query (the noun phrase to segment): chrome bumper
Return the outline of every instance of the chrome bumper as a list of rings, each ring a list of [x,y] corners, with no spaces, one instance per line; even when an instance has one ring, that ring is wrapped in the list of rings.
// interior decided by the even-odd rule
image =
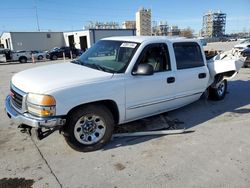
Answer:
[[[10,118],[17,124],[23,124],[36,128],[52,128],[56,126],[60,126],[64,125],[66,120],[59,117],[43,118],[32,116],[32,115],[28,113],[24,113],[22,114],[16,111],[11,105],[11,97],[9,96],[8,95],[5,101],[5,110],[9,118]]]

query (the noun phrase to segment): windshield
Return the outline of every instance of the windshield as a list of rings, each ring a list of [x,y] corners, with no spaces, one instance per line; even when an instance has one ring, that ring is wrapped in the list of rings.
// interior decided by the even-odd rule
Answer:
[[[250,43],[250,39],[248,39],[243,41],[242,40],[241,44]]]
[[[81,65],[86,66],[99,70],[112,73],[124,73],[133,55],[138,47],[138,43],[131,42],[117,41],[105,40],[101,40],[94,45],[84,53],[82,54],[78,60],[72,61],[72,63],[80,64]]]

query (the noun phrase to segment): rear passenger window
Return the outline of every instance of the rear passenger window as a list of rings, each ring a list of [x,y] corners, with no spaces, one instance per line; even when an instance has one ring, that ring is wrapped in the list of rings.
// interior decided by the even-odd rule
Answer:
[[[175,57],[176,59],[177,69],[184,69],[198,67],[204,66],[204,62],[202,56],[201,50],[199,45],[197,43],[193,42],[189,42],[185,43],[174,43],[173,48],[174,46]]]

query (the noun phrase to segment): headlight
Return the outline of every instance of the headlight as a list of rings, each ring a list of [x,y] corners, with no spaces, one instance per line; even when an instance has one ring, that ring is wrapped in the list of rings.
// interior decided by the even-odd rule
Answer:
[[[55,115],[56,109],[56,101],[53,96],[47,95],[43,95],[39,94],[29,93],[27,96],[26,105],[28,112],[32,114],[37,116],[46,117]]]

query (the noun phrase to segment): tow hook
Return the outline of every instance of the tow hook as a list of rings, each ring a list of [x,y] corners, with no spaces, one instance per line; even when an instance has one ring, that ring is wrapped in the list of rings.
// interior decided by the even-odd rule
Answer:
[[[42,130],[42,128],[36,128],[35,130],[36,136],[38,140],[41,140],[45,138],[57,130],[60,130],[60,127],[56,127],[52,128],[47,128],[46,130]],[[20,132],[23,133],[27,133],[30,137],[32,134],[31,132],[32,128],[33,127],[23,124],[22,124],[17,127],[21,129]]]
[[[61,127],[53,127],[55,128],[50,128],[44,131],[43,132],[42,128],[39,128],[35,129],[36,136],[38,140],[41,140],[45,138],[57,130],[61,129],[59,128]]]
[[[31,130],[33,128],[29,126],[24,124],[22,124],[17,127],[21,129],[21,131],[20,129],[21,133],[26,133],[30,135],[31,137]]]

